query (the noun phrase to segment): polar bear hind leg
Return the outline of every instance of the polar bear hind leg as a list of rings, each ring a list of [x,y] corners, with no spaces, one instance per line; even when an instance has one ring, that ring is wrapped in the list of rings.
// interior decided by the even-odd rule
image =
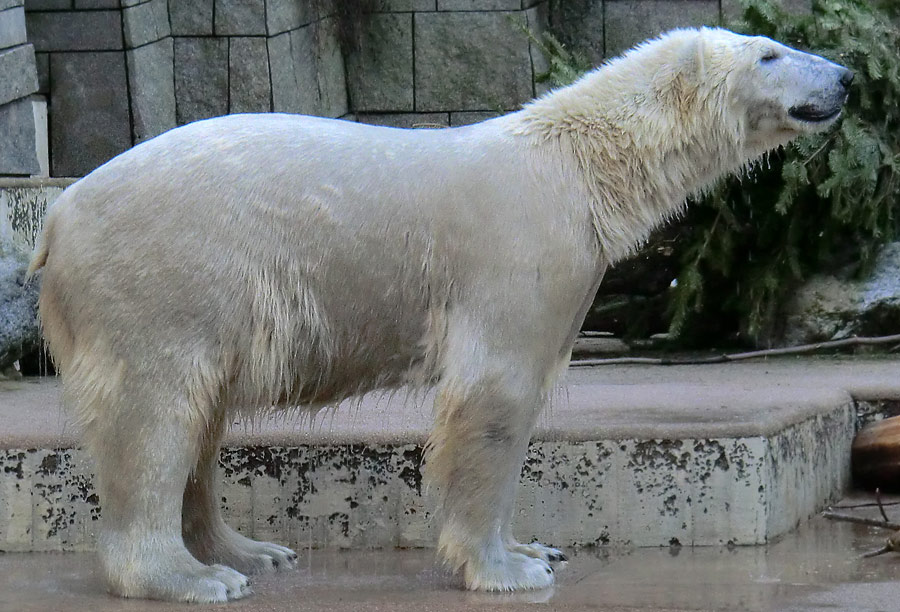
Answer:
[[[98,487],[102,506],[102,526],[98,542],[98,553],[110,590],[121,596],[191,602],[224,602],[249,595],[249,581],[244,574],[223,565],[206,565],[191,554],[185,546],[182,534],[182,502],[188,477],[196,462],[199,443],[207,426],[204,416],[175,385],[170,387],[150,381],[167,379],[163,376],[149,376],[138,368],[118,367],[119,379],[113,393],[96,393],[74,398],[75,408],[82,417],[86,440],[96,462]],[[70,390],[87,389],[97,377],[76,365],[64,375]],[[96,366],[105,361],[91,359]]]

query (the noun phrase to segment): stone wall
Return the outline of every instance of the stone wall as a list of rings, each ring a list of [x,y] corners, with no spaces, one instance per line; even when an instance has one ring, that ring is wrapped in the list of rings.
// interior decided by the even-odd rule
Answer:
[[[321,115],[395,126],[453,126],[474,122],[516,108],[542,91],[538,76],[546,70],[546,61],[524,33],[525,27],[539,33],[547,28],[595,64],[662,30],[681,25],[715,24],[738,13],[738,0],[23,0],[0,0],[0,141],[15,145],[0,149],[0,175],[47,174],[46,160],[41,167],[41,140],[46,138],[44,98],[49,102],[49,172],[54,176],[81,176],[131,146],[180,124],[226,113],[275,111]],[[811,0],[785,0],[803,8]]]
[[[46,105],[39,99],[32,96],[38,89],[34,47],[27,43],[25,13],[22,0],[0,0],[0,174],[28,175],[46,173]]]
[[[306,0],[63,0],[25,0],[28,39],[36,46],[40,92],[50,100],[51,173],[56,176],[80,176],[127,148],[180,124],[229,113],[279,111],[341,117],[348,112],[343,60],[336,40],[334,16]]]

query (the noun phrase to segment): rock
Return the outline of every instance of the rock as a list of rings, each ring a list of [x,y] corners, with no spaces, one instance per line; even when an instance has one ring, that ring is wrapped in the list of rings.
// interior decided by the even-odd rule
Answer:
[[[121,50],[124,46],[123,32],[120,10],[92,10],[83,11],[26,12],[26,24],[28,39],[34,46],[36,51],[98,51]]]
[[[0,371],[7,368],[24,355],[38,348],[40,341],[40,334],[37,318],[37,302],[39,287],[38,281],[25,282],[25,275],[29,258],[27,252],[17,245],[8,234],[0,233]]]
[[[134,137],[137,142],[142,142],[176,126],[176,112],[173,59],[173,39],[167,38],[126,52]]]
[[[416,91],[416,112],[512,110],[534,96],[532,65],[528,39],[523,32],[524,15],[501,11],[460,11],[456,12],[423,12],[415,14],[413,27],[415,46],[414,52]]]
[[[228,114],[228,39],[224,37],[211,38],[207,37],[178,37],[174,42],[176,113],[178,124],[184,124],[203,119]]]
[[[374,125],[405,128],[427,128],[446,127],[450,126],[448,113],[358,113],[358,122]]]
[[[681,0],[677,2],[666,0],[624,0],[604,3],[604,23],[617,25],[605,29],[605,57],[612,57],[620,54],[642,41],[674,27],[706,25],[715,26],[719,25],[719,2],[705,0]]]
[[[172,34],[177,36],[213,35],[214,4],[213,0],[170,0],[168,7]]]
[[[358,47],[347,58],[349,91],[354,109],[360,112],[399,111],[410,112],[414,110],[413,81],[413,50],[412,13],[383,13],[369,15],[361,29]]]
[[[308,24],[315,20],[316,10],[311,0],[267,0],[266,7],[266,23],[269,36],[273,36]]]
[[[230,113],[270,112],[271,89],[266,38],[260,37],[230,37],[229,63]]]
[[[132,146],[125,53],[84,52],[80,53],[51,53],[52,91],[50,121],[52,175],[57,176],[82,176]]]
[[[0,174],[11,175],[32,175],[41,173],[41,159],[39,154],[38,143],[39,128],[33,100],[29,98],[22,98],[6,104],[0,104],[0,163]]]
[[[166,0],[149,0],[151,1],[123,9],[123,28],[126,47],[130,49],[158,41],[171,35],[168,7]]]
[[[273,111],[336,117],[343,116],[348,112],[346,82],[343,61],[337,38],[336,25],[333,19],[325,19],[307,26],[269,38],[267,42],[270,62]]]
[[[900,333],[900,241],[885,246],[878,255],[871,274],[863,280],[843,280],[833,276],[815,276],[798,289],[786,308],[781,343],[787,345],[802,344],[859,335],[886,335]]]
[[[35,53],[32,45],[21,45],[11,49],[0,51],[0,104],[4,104],[21,99],[37,91],[39,86],[37,76]]]
[[[855,486],[871,490],[877,488],[885,492],[896,492],[900,481],[900,417],[891,417],[868,425],[859,431],[854,440],[851,449],[851,458],[852,472]]]
[[[5,49],[26,43],[26,26],[24,8],[20,6],[0,11],[0,49]]]
[[[264,0],[217,0],[215,5],[214,18],[215,32],[217,36],[230,35],[266,35],[266,12]]]

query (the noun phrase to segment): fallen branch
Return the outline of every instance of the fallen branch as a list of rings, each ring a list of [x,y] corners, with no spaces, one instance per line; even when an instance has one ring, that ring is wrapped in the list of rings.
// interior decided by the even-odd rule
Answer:
[[[893,530],[900,530],[900,524],[894,523],[886,520],[874,519],[853,516],[829,511],[822,512],[823,517],[828,519],[859,524],[883,528]]]
[[[879,504],[872,502],[866,502],[868,503],[848,504],[841,504],[830,506],[830,510],[838,510],[851,509],[864,508],[875,507]],[[884,507],[900,505],[900,500],[895,502],[885,502],[881,505]]]
[[[895,335],[871,337],[855,337],[798,346],[761,350],[730,354],[723,354],[711,357],[701,358],[659,358],[635,357],[584,359],[570,362],[573,367],[582,367],[608,365],[636,364],[669,366],[674,365],[699,365],[718,364],[753,359],[787,355],[803,354],[825,349],[830,349],[864,345],[874,345],[894,343],[900,342],[900,333]]]
[[[889,522],[889,520],[881,500],[880,488],[876,488],[875,491],[876,502],[879,510],[885,522]]]

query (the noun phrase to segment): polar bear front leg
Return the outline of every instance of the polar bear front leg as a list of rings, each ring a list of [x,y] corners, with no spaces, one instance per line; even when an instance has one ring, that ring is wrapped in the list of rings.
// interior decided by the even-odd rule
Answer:
[[[428,483],[437,491],[443,523],[438,544],[440,553],[454,570],[462,569],[466,587],[473,590],[502,591],[545,588],[554,584],[554,572],[548,561],[509,549],[505,540],[515,489],[526,449],[541,402],[538,388],[522,389],[511,383],[504,374],[480,376],[475,382],[446,378],[436,398],[436,423],[426,448],[425,473]]]
[[[196,466],[187,482],[182,512],[182,526],[184,541],[189,551],[199,560],[210,565],[221,564],[246,574],[260,574],[293,569],[296,565],[297,555],[293,550],[273,543],[252,540],[231,529],[224,521],[219,504],[219,475],[216,468],[221,442],[226,429],[226,411],[220,407],[211,419],[201,447]]]

